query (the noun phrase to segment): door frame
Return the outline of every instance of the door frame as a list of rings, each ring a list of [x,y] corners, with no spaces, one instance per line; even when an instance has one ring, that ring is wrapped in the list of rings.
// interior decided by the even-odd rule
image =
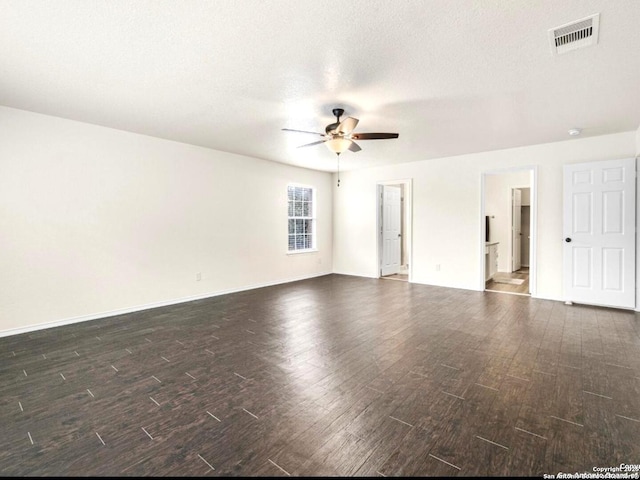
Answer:
[[[510,207],[510,225],[514,226],[513,225],[513,190],[518,189],[522,190],[524,188],[531,188],[530,185],[525,185],[523,186],[513,186],[509,187]],[[513,233],[509,237],[509,268],[513,273]],[[530,229],[531,227],[532,219],[530,215]],[[530,233],[530,237],[532,236]],[[522,246],[522,239],[521,244]]]
[[[382,254],[383,241],[382,240],[382,209],[383,203],[381,195],[384,185],[403,185],[403,202],[405,231],[401,234],[406,237],[406,242],[407,250],[406,255],[408,266],[408,281],[413,282],[413,260],[412,237],[412,208],[413,204],[412,197],[412,178],[408,179],[390,180],[380,181],[376,182],[376,227],[377,249],[376,269],[377,273],[377,278],[381,278]]]
[[[485,207],[486,175],[506,174],[524,171],[530,171],[530,213],[530,234],[531,238],[530,243],[529,294],[532,298],[537,296],[537,215],[538,193],[537,187],[538,167],[534,164],[525,166],[483,171],[481,175],[480,201],[479,234],[479,272],[478,291],[485,291],[486,280],[485,263]],[[509,241],[509,251],[511,251],[511,238]],[[511,258],[508,263],[511,265]]]

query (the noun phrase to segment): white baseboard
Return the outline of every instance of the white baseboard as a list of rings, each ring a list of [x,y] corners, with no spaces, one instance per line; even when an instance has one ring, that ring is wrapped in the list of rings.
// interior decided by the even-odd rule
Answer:
[[[310,279],[331,274],[333,272],[325,272],[312,275],[247,286],[238,288],[212,292],[204,294],[157,302],[92,314],[74,317],[38,324],[32,325],[0,331],[0,338],[10,336],[51,328],[89,321],[156,308],[166,306],[198,300],[244,291]]]
[[[553,297],[534,294],[532,294],[531,297],[532,298],[543,300],[547,300],[560,302],[564,302],[564,300],[562,298],[558,297]]]
[[[422,285],[436,287],[448,288],[469,291],[484,291],[484,289],[480,289],[476,287],[468,287],[456,285],[444,284],[428,283],[413,279],[410,282],[418,285]]]
[[[358,277],[363,278],[371,278],[375,279],[379,278],[378,276],[366,275],[355,273],[344,272],[334,271],[333,274]]]

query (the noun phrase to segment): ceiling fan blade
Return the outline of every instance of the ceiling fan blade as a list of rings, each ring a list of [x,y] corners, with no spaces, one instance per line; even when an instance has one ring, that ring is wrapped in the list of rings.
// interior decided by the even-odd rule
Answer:
[[[358,119],[352,117],[348,117],[348,118],[342,121],[338,126],[336,130],[336,133],[345,135],[350,133],[354,130],[357,125],[359,121]]]
[[[352,141],[351,140],[351,144],[348,149],[353,152],[359,152],[361,149],[361,147],[354,142]]]
[[[318,141],[303,145],[297,147],[297,148],[301,148],[315,145],[320,144],[325,142],[327,140],[320,140],[322,141]]]
[[[383,139],[394,139],[399,137],[399,133],[359,133],[351,136],[352,139],[357,140],[362,140]]]
[[[316,132],[307,131],[292,129],[284,128],[281,130],[286,131],[302,133],[305,133],[317,135],[324,136],[324,134]]]

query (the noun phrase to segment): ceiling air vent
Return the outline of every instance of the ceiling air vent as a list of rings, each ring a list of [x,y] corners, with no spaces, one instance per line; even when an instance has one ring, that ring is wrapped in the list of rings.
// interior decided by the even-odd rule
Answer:
[[[598,40],[599,24],[599,13],[549,30],[549,38],[553,54],[562,54],[566,52],[596,44]]]

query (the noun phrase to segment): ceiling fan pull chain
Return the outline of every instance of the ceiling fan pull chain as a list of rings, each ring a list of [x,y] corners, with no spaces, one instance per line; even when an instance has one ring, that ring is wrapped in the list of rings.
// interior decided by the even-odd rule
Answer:
[[[337,187],[340,187],[340,154],[337,154],[338,159],[337,160]]]

